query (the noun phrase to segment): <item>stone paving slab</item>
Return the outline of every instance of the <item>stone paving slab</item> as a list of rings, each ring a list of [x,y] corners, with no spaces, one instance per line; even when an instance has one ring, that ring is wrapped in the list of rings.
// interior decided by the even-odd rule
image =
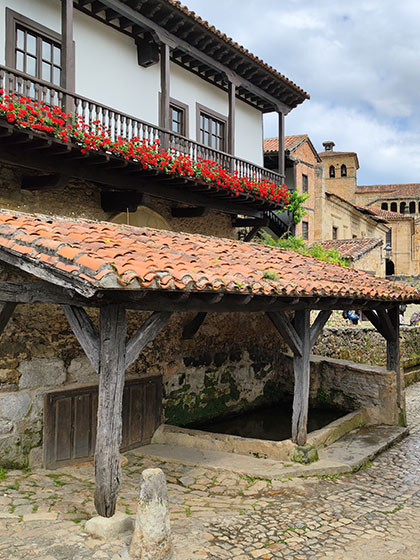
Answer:
[[[168,483],[171,521],[178,560],[247,560],[255,558],[297,560],[420,560],[420,387],[418,383],[408,389],[407,410],[411,434],[355,473],[294,479],[290,477],[274,478],[260,478],[234,472],[159,460],[128,452],[123,469],[122,486],[116,509],[134,518],[140,471],[149,467],[160,467],[165,473]],[[39,469],[31,471],[0,471],[0,560],[129,560],[130,534],[108,542],[89,536],[84,530],[85,521],[94,515],[93,492],[94,471],[91,462],[77,467],[68,467],[53,471]]]

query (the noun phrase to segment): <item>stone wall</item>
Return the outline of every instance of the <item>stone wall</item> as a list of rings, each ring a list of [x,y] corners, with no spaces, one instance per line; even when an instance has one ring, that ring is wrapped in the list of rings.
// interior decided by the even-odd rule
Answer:
[[[191,414],[191,421],[216,417],[230,410],[237,410],[264,398],[269,399],[270,383],[265,387],[264,381],[276,377],[275,368],[280,369],[281,351],[285,346],[265,314],[209,314],[193,340],[182,340],[181,335],[184,326],[195,316],[191,313],[173,315],[168,325],[146,349],[126,373],[131,376],[162,375],[165,389],[166,415],[171,421],[185,423]],[[63,313],[59,306],[31,305],[18,305],[0,341],[0,463],[4,466],[25,466],[30,448],[41,445],[43,421],[43,401],[45,393],[54,388],[65,388],[76,384],[97,382],[97,377],[68,326]],[[128,312],[128,334],[132,334],[150,313]],[[97,324],[97,312],[89,311],[93,322]]]
[[[324,329],[313,350],[314,354],[320,355],[326,357],[350,360],[355,362],[376,365],[384,365],[386,362],[386,343],[384,338],[372,327],[332,327]],[[401,326],[400,331],[401,359],[402,363],[407,360],[418,357],[420,362],[420,327],[415,327]]]
[[[18,210],[24,212],[37,213],[95,220],[112,220],[115,214],[102,211],[100,197],[100,190],[98,186],[86,181],[70,180],[66,187],[53,190],[21,190],[20,186],[23,175],[28,174],[25,170],[4,165],[0,165],[0,208]],[[205,216],[194,218],[172,218],[171,209],[174,203],[150,196],[147,206],[162,216],[168,223],[171,230],[230,238],[237,238],[236,231],[232,226],[231,217],[224,213],[209,209]]]

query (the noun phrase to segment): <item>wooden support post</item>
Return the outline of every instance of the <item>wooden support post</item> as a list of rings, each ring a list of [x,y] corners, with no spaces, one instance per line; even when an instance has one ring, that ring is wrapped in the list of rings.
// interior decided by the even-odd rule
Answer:
[[[95,506],[98,514],[104,517],[111,517],[115,514],[116,503],[121,481],[120,452],[120,446],[122,438],[122,403],[124,383],[126,352],[126,324],[125,309],[119,305],[108,305],[100,309],[100,367],[97,428],[97,435],[95,453]]]
[[[235,153],[235,110],[236,92],[236,88],[235,84],[229,81],[228,86],[228,92],[229,96],[228,101],[228,131],[227,153],[234,155]]]
[[[403,377],[400,368],[400,328],[399,305],[386,309],[381,307],[376,310],[365,310],[364,312],[367,318],[386,340],[387,344],[387,370],[396,372],[397,392],[397,403],[399,414],[399,425],[406,425],[406,415]]]
[[[73,0],[62,0],[61,31],[62,29],[62,51],[61,58],[62,70],[61,85],[65,90],[74,91],[75,83],[75,66],[74,55],[73,32]],[[70,112],[74,109],[72,101],[69,95],[65,95],[65,99],[64,112]]]
[[[293,410],[292,421],[292,441],[300,446],[305,445],[307,440],[307,425],[309,396],[310,374],[310,311],[307,309],[295,312],[294,326],[297,334],[301,341],[302,355],[294,354],[293,362],[295,383],[294,388]]]
[[[161,128],[168,130],[170,129],[170,48],[168,44],[162,42],[160,50],[160,66],[161,94],[160,101],[161,105],[160,110],[160,117],[161,115],[160,124]],[[161,138],[162,147],[167,148],[169,144],[169,139],[165,133],[162,139]]]
[[[284,113],[278,110],[278,173],[282,176],[283,182],[285,179],[285,169],[284,138],[285,134],[284,117]]]
[[[389,324],[392,329],[392,335],[387,340],[387,370],[396,372],[397,390],[397,404],[399,412],[399,424],[406,426],[406,413],[404,387],[404,382],[400,366],[400,323],[399,306],[396,306],[389,309],[387,313],[389,320]]]

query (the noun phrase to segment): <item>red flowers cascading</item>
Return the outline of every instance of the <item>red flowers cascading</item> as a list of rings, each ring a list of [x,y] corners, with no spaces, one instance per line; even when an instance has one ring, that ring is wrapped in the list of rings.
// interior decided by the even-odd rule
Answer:
[[[65,142],[74,142],[81,147],[81,152],[94,151],[101,151],[136,162],[146,170],[155,170],[179,177],[190,178],[202,184],[210,184],[219,189],[226,190],[236,197],[241,193],[250,194],[257,199],[267,200],[282,208],[289,202],[289,192],[285,185],[280,186],[266,179],[257,179],[238,175],[237,171],[229,172],[216,162],[198,157],[195,161],[189,156],[178,152],[174,149],[168,151],[161,148],[159,138],[153,141],[136,137],[126,139],[118,136],[116,140],[112,139],[108,129],[98,121],[87,125],[83,116],[64,113],[60,107],[47,105],[23,96],[9,95],[0,89],[0,117],[5,117],[9,123],[13,123],[22,128],[28,128],[51,135]]]

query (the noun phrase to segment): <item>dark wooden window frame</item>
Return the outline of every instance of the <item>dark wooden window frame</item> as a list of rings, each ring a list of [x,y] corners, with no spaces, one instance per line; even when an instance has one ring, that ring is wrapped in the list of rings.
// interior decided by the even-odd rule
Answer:
[[[228,117],[217,112],[209,108],[198,103],[196,103],[196,141],[201,144],[200,125],[200,118],[202,114],[222,122],[224,126],[223,143],[222,149],[216,148],[202,144],[211,149],[219,151],[226,152],[227,148],[228,130]]]
[[[307,221],[302,221],[302,237],[304,240],[308,240],[309,238],[309,222]]]
[[[170,110],[174,108],[183,112],[183,124],[182,131],[177,133],[189,139],[189,105],[186,104],[174,98],[170,98]],[[170,122],[172,123],[172,118],[170,118]]]
[[[9,8],[6,8],[5,56],[6,66],[11,68],[15,68],[15,44],[16,30],[17,26],[25,27],[28,31],[32,32],[36,35],[46,39],[60,44],[61,54],[61,60],[60,65],[61,69],[60,86],[65,83],[64,76],[65,70],[63,66],[62,53],[62,35],[27,17]],[[73,40],[73,63],[75,50]],[[36,76],[36,79],[39,79],[45,82],[40,76]]]
[[[302,193],[308,193],[309,189],[308,179],[308,175],[302,173]]]

